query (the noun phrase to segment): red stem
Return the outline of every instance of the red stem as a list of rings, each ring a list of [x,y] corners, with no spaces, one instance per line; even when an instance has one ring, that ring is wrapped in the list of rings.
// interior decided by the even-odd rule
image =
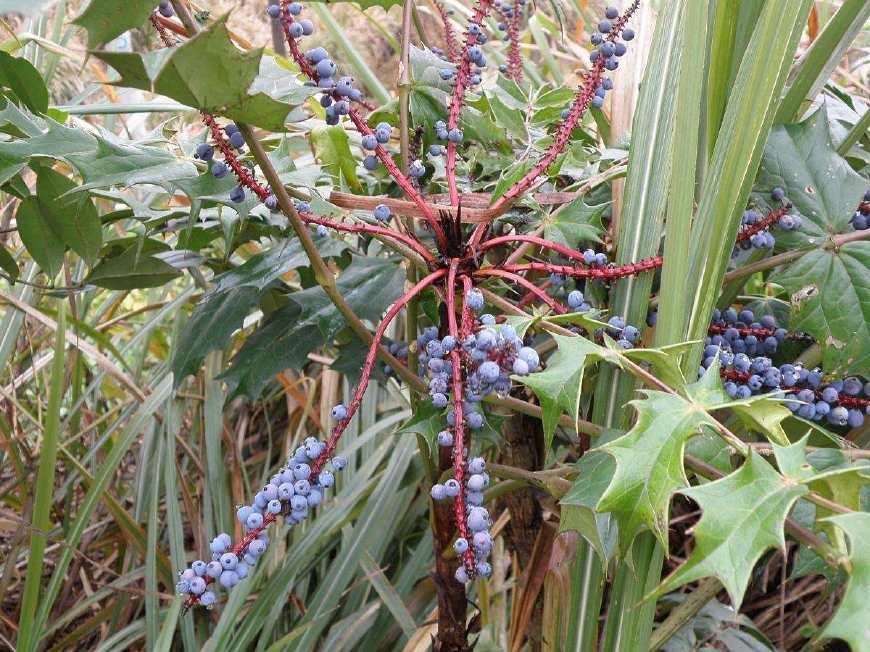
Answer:
[[[461,351],[462,337],[456,320],[456,281],[459,259],[452,258],[450,264],[446,286],[449,334],[454,338],[456,345],[450,354],[452,366],[452,387],[454,398],[454,406],[453,476],[459,485],[459,491],[454,500],[454,515],[459,535],[470,543],[466,518],[464,477],[465,471],[464,449],[466,445],[464,439],[463,391]],[[474,572],[474,559],[471,544],[462,556],[469,575]],[[465,311],[465,299],[463,298],[463,312]]]
[[[436,260],[432,253],[413,237],[388,228],[366,224],[347,224],[316,216],[310,213],[300,212],[300,216],[304,222],[314,224],[322,225],[338,231],[354,233],[370,233],[383,235],[405,244],[423,257],[428,263],[435,264]]]
[[[599,56],[590,70],[586,73],[583,84],[579,88],[567,117],[559,127],[549,148],[532,169],[509,189],[490,207],[495,214],[502,212],[527,191],[540,175],[544,174],[546,170],[564,150],[571,138],[571,133],[587,110],[601,81],[605,61],[603,56]],[[639,4],[639,0],[635,0],[619,19],[614,21],[611,31],[605,38],[610,42],[616,39]],[[478,246],[485,232],[485,223],[481,223],[476,229],[472,241],[472,246]]]
[[[482,252],[502,244],[507,244],[517,242],[524,242],[550,249],[570,259],[581,263],[586,264],[583,254],[576,250],[545,239],[534,235],[528,235],[516,234],[514,235],[498,236],[487,240],[479,246],[479,251]]]
[[[459,60],[458,67],[455,74],[455,83],[448,118],[447,129],[451,130],[457,126],[458,121],[471,68],[471,62],[468,55],[469,48],[477,43],[477,36],[466,30],[465,41]],[[448,140],[447,151],[446,172],[451,205],[455,207],[459,205],[459,197],[456,180],[455,166],[456,162],[456,143]],[[469,24],[477,24],[479,27],[489,11],[490,0],[478,0],[478,4],[473,15],[469,20]]]
[[[509,37],[508,68],[511,77],[518,85],[522,80],[522,64],[519,46],[519,32],[523,7],[518,0],[514,0],[513,7],[513,11],[511,17],[505,20],[508,28],[507,32]]]
[[[240,185],[248,188],[258,196],[264,202],[272,193],[268,188],[259,183],[250,170],[240,162],[234,149],[227,139],[223,130],[211,114],[201,113],[203,123],[209,128],[212,138],[224,157],[226,163],[238,179]]]
[[[311,465],[312,474],[316,476],[333,453],[342,434],[358,409],[368,384],[377,356],[379,345],[388,326],[405,305],[431,284],[446,275],[447,271],[442,268],[433,272],[421,280],[392,305],[378,326],[375,333],[364,363],[360,380],[356,387],[351,400],[347,408],[347,418],[336,425],[327,441],[324,451]]]
[[[498,277],[510,280],[522,286],[548,305],[551,309],[560,314],[566,313],[567,309],[527,279],[504,268],[485,268],[475,271],[474,276],[493,277]],[[520,266],[511,266],[515,268]]]

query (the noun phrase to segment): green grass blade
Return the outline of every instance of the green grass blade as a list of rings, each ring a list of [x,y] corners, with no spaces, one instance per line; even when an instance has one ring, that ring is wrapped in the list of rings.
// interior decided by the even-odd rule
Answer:
[[[410,639],[416,630],[416,625],[413,618],[395,588],[389,581],[382,570],[367,551],[360,558],[359,564],[374,589],[401,628],[406,638]]]
[[[27,652],[35,649],[38,641],[36,622],[36,617],[42,579],[45,550],[47,546],[48,533],[51,528],[51,516],[56,466],[58,438],[60,430],[60,409],[65,387],[65,350],[66,322],[64,304],[60,302],[56,329],[54,354],[49,387],[49,397],[40,451],[35,494],[32,512],[32,528],[30,534],[30,550],[21,605],[17,649]]]
[[[76,518],[67,533],[66,541],[39,607],[33,630],[32,644],[37,641],[47,622],[51,609],[63,582],[68,567],[89,522],[95,508],[122,459],[170,393],[172,386],[172,376],[164,376],[145,401],[136,411],[106,456],[84,498],[78,507]]]
[[[845,52],[857,35],[861,32],[870,14],[870,4],[865,0],[845,0],[837,12],[826,25],[798,64],[796,73],[786,92],[775,118],[775,123],[786,123],[795,121],[799,116],[802,104],[816,96],[821,90],[833,71],[840,62]]]
[[[772,0],[766,4],[757,22],[754,35],[739,70],[707,174],[692,234],[694,248],[689,275],[697,285],[692,300],[688,323],[688,340],[703,339],[735,240],[739,221],[757,171],[788,69],[811,4],[809,0]],[[699,348],[693,360],[687,361],[687,368],[698,365]]]
[[[158,518],[161,480],[159,470],[163,455],[163,438],[158,436],[156,450],[152,457],[153,462],[149,466],[148,472],[151,477],[148,499],[147,522],[147,544],[145,554],[145,600],[146,640],[148,649],[154,649],[159,635],[159,611],[157,565],[158,539],[160,523]]]
[[[838,146],[838,152],[841,156],[846,157],[854,145],[856,145],[867,133],[870,128],[870,108],[866,108],[862,117],[853,127],[847,136]]]
[[[684,341],[690,282],[688,272],[691,228],[693,215],[696,180],[696,167],[686,164],[679,173],[672,175],[665,235],[664,258],[659,295],[659,316],[656,331],[657,345],[673,344]],[[700,119],[705,62],[704,57],[697,54],[705,51],[707,35],[708,9],[706,2],[696,0],[685,4],[684,17],[686,29],[682,44],[682,62],[675,101],[676,105],[675,123],[680,131],[680,137],[674,140],[673,160],[689,162],[698,160],[699,132],[690,126],[700,124]]]

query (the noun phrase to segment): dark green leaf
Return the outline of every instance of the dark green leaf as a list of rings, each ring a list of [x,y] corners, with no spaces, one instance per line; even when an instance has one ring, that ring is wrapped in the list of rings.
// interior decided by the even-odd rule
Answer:
[[[161,286],[180,276],[180,272],[170,265],[157,258],[139,251],[137,246],[133,245],[121,254],[103,261],[96,266],[86,280],[88,283],[109,289],[122,290],[155,287]]]
[[[99,255],[102,244],[102,234],[100,218],[94,205],[87,193],[67,194],[78,188],[76,183],[48,167],[43,167],[38,170],[37,181],[37,196],[42,213],[48,221],[49,225],[59,239],[67,246],[78,254],[89,265],[93,265]]]
[[[114,0],[90,0],[86,8],[72,21],[87,30],[89,45],[93,47],[110,41],[129,29],[140,27],[155,9],[156,4],[148,0],[125,0],[121,2]]]
[[[11,253],[7,250],[5,246],[0,245],[0,266],[11,278],[14,282],[18,278],[19,270],[17,263]]]
[[[604,204],[590,206],[585,203],[582,198],[578,197],[569,204],[545,218],[545,237],[558,243],[574,248],[578,247],[579,243],[586,241],[600,242],[604,231],[601,219],[608,205]]]
[[[0,51],[0,84],[11,89],[22,103],[35,113],[44,113],[48,110],[49,94],[42,77],[37,69],[26,59],[12,56],[5,52]]]
[[[21,239],[30,254],[39,266],[52,278],[56,277],[61,268],[65,249],[64,243],[60,240],[51,227],[50,220],[43,212],[40,204],[36,197],[27,197],[20,203],[16,213],[16,221]]]

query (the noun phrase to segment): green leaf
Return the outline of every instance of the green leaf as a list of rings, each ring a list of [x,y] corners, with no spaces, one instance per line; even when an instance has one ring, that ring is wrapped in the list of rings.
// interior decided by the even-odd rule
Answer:
[[[86,282],[97,286],[115,290],[123,290],[156,287],[161,286],[180,276],[180,272],[170,265],[163,261],[150,255],[141,253],[137,245],[133,245],[121,254],[103,261],[98,264],[87,278]]]
[[[855,512],[830,517],[826,520],[842,530],[850,540],[850,575],[845,593],[835,614],[819,635],[819,639],[838,638],[848,642],[854,652],[870,650],[870,628],[867,621],[867,599],[870,594],[870,548],[867,544],[870,539],[870,514],[863,512]]]
[[[12,254],[7,250],[5,246],[0,245],[0,267],[10,276],[13,281],[17,280],[19,273],[19,268]]]
[[[866,375],[870,369],[870,265],[870,241],[850,242],[834,250],[818,250],[809,252],[790,265],[783,268],[772,276],[773,281],[783,286],[791,294],[791,309],[790,328],[808,333],[817,339],[823,350],[823,363],[826,372],[834,375],[852,373]]]
[[[305,364],[308,354],[333,338],[345,325],[344,320],[322,289],[318,285],[289,295],[291,303],[269,315],[260,328],[251,335],[233,359],[230,368],[221,376],[229,385],[232,393],[255,397],[273,376],[287,368],[300,369]],[[401,295],[405,276],[403,270],[393,262],[383,259],[363,258],[354,256],[351,265],[342,272],[337,282],[338,289],[359,316],[373,321],[379,320],[384,310]]]
[[[766,202],[773,187],[782,187],[795,212],[803,218],[801,230],[790,234],[785,241],[787,247],[823,244],[824,239],[850,229],[849,222],[867,187],[867,182],[851,168],[846,160],[838,154],[831,138],[830,126],[826,111],[820,109],[801,123],[778,126],[772,130],[764,152],[755,191],[757,200]]]
[[[261,91],[254,92],[258,87],[255,83],[260,67],[262,48],[245,52],[238,49],[231,40],[224,16],[178,47],[152,54],[94,51],[94,55],[114,68],[122,78],[116,84],[154,92],[207,112],[275,131],[283,130],[285,121],[293,106]],[[288,70],[285,88],[293,88],[295,84]],[[296,101],[302,102],[306,94],[300,94]]]
[[[26,59],[12,56],[5,52],[0,51],[0,85],[11,89],[22,103],[34,113],[44,113],[48,110],[49,96],[45,83],[38,70]]]
[[[726,589],[735,608],[739,608],[755,564],[769,548],[784,549],[784,523],[794,502],[808,491],[806,487],[782,476],[758,454],[752,451],[741,468],[726,477],[682,492],[697,503],[703,511],[702,518],[694,528],[695,548],[687,561],[661,583],[656,593],[660,595],[687,583],[709,576],[716,576]]]
[[[330,174],[333,178],[334,183],[340,186],[345,182],[360,193],[361,187],[356,171],[357,160],[350,148],[349,141],[349,136],[346,130],[340,126],[319,126],[312,129],[309,136],[312,148],[318,161]]]
[[[31,256],[50,278],[55,278],[61,269],[65,248],[64,244],[57,236],[51,227],[50,220],[44,213],[36,196],[23,199],[19,205],[16,214],[16,221],[21,239]]]
[[[558,347],[557,351],[549,358],[546,370],[541,372],[522,377],[514,375],[513,379],[527,386],[534,391],[541,404],[543,428],[546,441],[546,450],[549,449],[560,414],[564,411],[575,420],[579,420],[580,395],[584,373],[587,365],[603,359],[602,348],[582,337],[570,337],[555,335],[553,337]]]
[[[188,375],[196,373],[206,355],[212,350],[226,348],[234,331],[241,327],[244,319],[258,304],[260,293],[255,287],[240,286],[232,288],[209,297],[197,305],[185,327],[174,350],[172,366],[176,388]]]
[[[106,43],[128,30],[142,26],[155,8],[155,3],[148,0],[126,0],[122,3],[115,0],[90,0],[87,6],[72,22],[86,29],[88,33],[88,39],[90,47]]]
[[[671,495],[688,484],[683,465],[683,456],[686,444],[691,437],[700,433],[702,424],[710,424],[711,419],[706,412],[679,396],[644,389],[645,399],[630,402],[638,414],[636,423],[627,434],[599,448],[616,459],[616,471],[612,481],[597,507],[600,512],[612,511],[619,522],[619,546],[622,553],[627,553],[635,536],[644,529],[650,530],[666,546]]]
[[[587,241],[600,242],[604,232],[602,217],[609,204],[587,205],[581,196],[553,213],[544,220],[544,234],[545,238],[572,248],[577,248],[580,243]]]
[[[97,260],[102,244],[102,234],[100,218],[94,204],[86,193],[72,193],[79,187],[76,183],[48,167],[40,167],[37,176],[37,196],[41,211],[57,237],[67,246],[78,254],[90,266]]]
[[[560,532],[575,530],[589,542],[600,558],[602,565],[606,565],[613,551],[614,521],[606,515],[598,513],[595,509],[612,480],[616,466],[613,457],[601,451],[592,450],[585,454],[575,466],[579,476],[571,488],[559,501],[561,507]]]

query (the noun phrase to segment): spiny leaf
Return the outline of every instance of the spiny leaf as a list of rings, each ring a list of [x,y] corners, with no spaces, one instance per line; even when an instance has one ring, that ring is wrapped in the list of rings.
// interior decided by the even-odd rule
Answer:
[[[169,97],[189,106],[275,131],[283,130],[285,121],[293,106],[264,92],[254,92],[256,78],[260,68],[262,49],[245,52],[239,50],[231,40],[224,16],[178,47],[152,54],[94,51],[94,55],[113,67],[122,76],[117,84],[150,91]],[[296,85],[288,71],[285,87],[291,89]],[[297,98],[297,103],[304,101],[304,93]]]
[[[541,404],[543,427],[548,450],[551,443],[559,415],[564,411],[575,420],[579,420],[579,405],[583,376],[587,365],[602,360],[602,349],[585,338],[554,335],[558,348],[548,361],[547,370],[524,377],[514,376],[515,380],[531,388],[539,398]]]
[[[681,491],[703,509],[702,517],[695,529],[695,548],[687,561],[661,583],[656,593],[660,595],[687,583],[709,576],[716,576],[726,589],[735,608],[739,608],[755,564],[769,548],[784,548],[784,522],[794,502],[808,491],[807,487],[784,477],[759,455],[751,451],[744,465],[732,474],[713,482]]]
[[[581,197],[564,206],[545,219],[545,227],[544,236],[548,239],[567,246],[576,248],[583,241],[601,242],[601,237],[604,231],[601,218],[609,204],[587,205]]]
[[[619,548],[626,554],[635,536],[644,529],[650,529],[662,543],[666,546],[670,502],[673,492],[688,485],[683,465],[683,456],[686,443],[692,436],[700,433],[701,426],[712,421],[706,412],[679,396],[662,392],[646,390],[645,399],[630,402],[638,414],[636,423],[627,434],[599,448],[614,457],[617,466],[613,479],[597,506],[598,511],[615,513],[619,523]]]
[[[561,499],[562,517],[560,521],[560,532],[575,530],[590,543],[598,555],[603,565],[606,565],[613,552],[615,541],[615,521],[608,515],[597,512],[595,508],[612,480],[616,466],[612,457],[599,451],[591,451],[582,457],[575,467],[579,475],[573,486]]]
[[[41,167],[37,175],[37,196],[42,213],[48,221],[49,225],[58,238],[85,260],[89,265],[93,265],[98,257],[102,242],[102,233],[100,219],[95,206],[89,196],[85,193],[67,194],[78,188],[77,184],[63,175],[47,167]]]
[[[870,539],[870,514],[863,512],[855,512],[830,517],[826,520],[842,530],[849,538],[851,551],[849,559],[851,570],[846,590],[839,607],[833,617],[819,635],[819,639],[838,638],[848,642],[854,652],[865,652],[870,649],[870,627],[867,616],[867,599],[870,594],[870,548],[867,544]]]
[[[339,184],[345,182],[358,192],[362,189],[356,171],[356,160],[350,149],[348,132],[340,126],[320,126],[312,129],[309,136],[313,150],[318,161],[331,175],[334,183]]]

